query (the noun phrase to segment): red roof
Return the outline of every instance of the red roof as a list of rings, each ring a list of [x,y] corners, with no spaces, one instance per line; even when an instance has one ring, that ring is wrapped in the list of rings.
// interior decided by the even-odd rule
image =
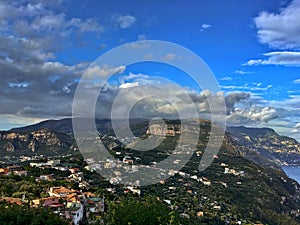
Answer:
[[[5,201],[11,204],[16,204],[20,205],[24,204],[20,198],[16,198],[6,197],[2,197],[4,198],[0,198],[0,202]]]
[[[59,203],[55,203],[55,204],[48,205],[48,207],[53,208],[61,207],[63,205]]]

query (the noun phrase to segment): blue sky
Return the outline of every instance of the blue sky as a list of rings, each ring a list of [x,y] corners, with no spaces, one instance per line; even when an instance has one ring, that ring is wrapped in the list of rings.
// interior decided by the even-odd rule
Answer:
[[[0,110],[0,130],[33,123],[50,118],[60,118],[72,115],[72,102],[77,83],[89,64],[106,52],[122,44],[140,40],[162,40],[176,43],[190,49],[201,57],[214,73],[220,85],[228,108],[227,123],[231,125],[262,126],[272,127],[280,133],[300,139],[300,23],[300,1],[269,0],[265,1],[259,0],[249,1],[245,0],[209,1],[184,0],[146,1],[129,0],[121,1],[88,1],[84,2],[77,0],[31,1],[0,1],[0,71],[1,80],[0,101],[2,106]],[[147,85],[152,76],[161,76],[176,82],[187,90],[196,98],[201,112],[205,111],[203,99],[204,90],[200,90],[178,71],[170,67],[146,63],[117,70],[119,78],[111,84],[111,92],[117,94],[119,85],[137,89],[136,85]],[[170,95],[174,95],[173,91],[162,86]],[[209,93],[213,99],[219,98],[213,93]],[[135,92],[131,91],[130,100]],[[156,109],[150,108],[154,113]],[[108,68],[102,68],[102,72]]]

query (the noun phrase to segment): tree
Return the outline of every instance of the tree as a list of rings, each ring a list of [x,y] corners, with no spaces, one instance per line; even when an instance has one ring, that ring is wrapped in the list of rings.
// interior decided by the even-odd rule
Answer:
[[[160,201],[152,197],[148,197],[143,200],[131,198],[125,199],[118,203],[114,202],[111,202],[108,207],[109,207],[108,212],[104,218],[105,224],[112,225],[112,224],[117,225],[129,225],[127,224],[136,225],[142,225],[146,224],[150,225],[163,224],[179,224],[179,219],[174,211],[171,210],[167,205]]]
[[[12,204],[2,203],[0,205],[0,224],[3,225],[68,225],[69,223],[53,213],[53,212],[43,208],[31,208],[27,206],[11,205]]]

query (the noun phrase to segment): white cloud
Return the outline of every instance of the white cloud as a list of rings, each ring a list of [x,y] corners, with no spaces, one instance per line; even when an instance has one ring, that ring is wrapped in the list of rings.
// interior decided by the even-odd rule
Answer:
[[[149,76],[144,74],[138,73],[140,74],[129,73],[129,75],[123,76],[120,81],[122,82],[120,83],[124,83],[126,81],[135,80],[144,79],[148,79],[149,77]]]
[[[261,84],[257,84],[254,86],[250,86],[247,84],[245,85],[239,86],[231,85],[221,86],[222,89],[227,89],[225,90],[229,89],[234,90],[251,91],[266,91],[270,89],[271,87],[272,89],[272,85],[268,85],[264,87],[261,86]]]
[[[163,103],[157,104],[157,106],[156,111],[160,113],[167,114],[172,114],[176,113],[176,111],[175,107],[171,104],[166,103],[162,102]]]
[[[130,15],[127,15],[123,16],[119,16],[116,20],[117,24],[121,27],[119,28],[126,29],[132,26],[137,20],[136,18]]]
[[[300,84],[300,79],[297,79],[293,81],[293,83],[298,84]]]
[[[124,83],[119,86],[120,89],[123,89],[135,87],[139,86],[139,83],[138,82],[134,82],[132,83]]]
[[[235,73],[238,74],[244,75],[245,74],[250,74],[254,72],[251,72],[243,70],[236,70]]]
[[[268,107],[253,107],[249,109],[237,109],[233,112],[228,115],[227,120],[228,124],[232,125],[235,124],[249,124],[255,122],[268,122],[279,117],[278,116],[276,109]]]
[[[300,0],[294,0],[286,7],[281,9],[280,13],[272,13],[264,11],[259,14],[259,16],[254,19],[255,24],[258,30],[257,33],[258,38],[261,43],[266,44],[273,48],[281,49],[285,49],[300,48]]]
[[[300,123],[297,123],[294,127],[294,128],[299,129],[300,129]]]
[[[226,76],[228,77],[224,77],[220,78],[220,80],[229,81],[233,80],[232,79],[232,77]]]
[[[247,62],[244,64],[243,65],[251,66],[256,65],[275,65],[292,66],[296,66],[296,67],[300,66],[300,52],[283,51],[281,52],[272,52],[263,54],[263,56],[267,57],[267,59],[252,59]]]
[[[259,110],[251,111],[249,112],[250,118],[254,119],[255,120],[267,122],[268,121],[274,119],[278,117],[278,115],[275,109],[274,108],[266,107],[264,108]]]
[[[65,15],[62,13],[58,14],[54,14],[46,15],[40,18],[38,17],[33,21],[31,25],[33,26],[33,28],[38,30],[39,29],[52,30],[62,26],[65,24]]]
[[[101,66],[95,65],[87,69],[84,74],[85,78],[90,79],[99,79],[97,78],[105,79],[112,75],[117,74],[123,73],[126,68],[125,66],[113,67],[109,67],[108,65],[104,65],[100,67]]]
[[[209,24],[202,24],[201,27],[200,31],[203,31],[211,27],[211,25]]]

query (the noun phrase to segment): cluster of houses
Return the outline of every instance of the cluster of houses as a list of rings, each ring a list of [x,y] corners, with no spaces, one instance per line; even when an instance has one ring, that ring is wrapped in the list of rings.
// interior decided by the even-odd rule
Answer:
[[[49,197],[32,200],[32,207],[42,206],[47,208],[51,208],[54,212],[67,219],[71,220],[73,224],[78,225],[80,221],[82,221],[84,217],[89,219],[90,214],[93,213],[104,212],[104,198],[95,197],[94,193],[86,192],[82,192],[77,190],[69,189],[65,187],[51,187],[49,191],[48,190]]]
[[[50,209],[55,213],[59,215],[64,218],[68,219],[72,223],[70,224],[79,225],[84,218],[89,219],[90,215],[94,213],[103,213],[105,209],[104,198],[95,197],[94,193],[88,192],[82,192],[77,190],[69,189],[65,187],[51,187],[49,191],[49,197],[43,198],[34,199],[29,202],[31,207],[44,207]],[[23,198],[1,197],[0,202],[4,201],[12,204],[16,204],[21,205],[28,204],[27,199],[26,201],[24,195]]]
[[[0,176],[2,175],[6,175],[13,174],[21,176],[27,176],[27,171],[22,168],[23,167],[17,166],[7,166],[9,167],[1,168],[0,169]]]
[[[69,220],[71,224],[79,225],[81,220],[90,220],[91,215],[104,212],[104,197],[99,197],[92,193],[67,188],[67,187],[60,186],[58,187],[50,187],[48,191],[48,197],[35,199],[28,200],[25,195],[21,198],[3,197],[5,196],[0,197],[0,202],[3,201],[13,204],[23,205],[28,204],[32,207],[44,207],[52,210],[56,214]],[[87,181],[84,180],[83,175],[79,168],[73,167],[62,166],[59,159],[53,159],[46,162],[30,162],[29,166],[43,169],[50,168],[62,171],[69,171],[71,174],[63,179],[65,180],[78,183],[79,188],[84,190],[89,185]],[[12,174],[22,176],[28,176],[27,171],[21,166],[8,166],[4,168],[0,168],[0,176],[6,176]],[[43,174],[35,178],[36,182],[47,181],[55,181],[55,176],[52,174]]]

